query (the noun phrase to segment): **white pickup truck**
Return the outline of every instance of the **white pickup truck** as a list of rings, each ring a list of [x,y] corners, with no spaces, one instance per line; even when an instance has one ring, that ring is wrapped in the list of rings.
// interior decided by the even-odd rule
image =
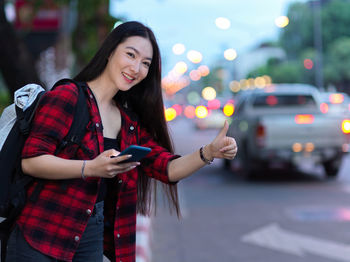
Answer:
[[[238,153],[235,162],[225,161],[226,168],[234,163],[248,175],[258,174],[274,167],[285,167],[290,168],[295,167],[306,161],[323,165],[327,177],[336,177],[343,157],[348,152],[350,137],[349,128],[350,120],[346,120],[344,116],[322,113],[320,109],[321,104],[319,91],[315,87],[301,84],[277,84],[266,88],[243,91],[237,98],[236,110],[232,117],[232,122],[229,128],[228,134],[236,139],[238,146]]]

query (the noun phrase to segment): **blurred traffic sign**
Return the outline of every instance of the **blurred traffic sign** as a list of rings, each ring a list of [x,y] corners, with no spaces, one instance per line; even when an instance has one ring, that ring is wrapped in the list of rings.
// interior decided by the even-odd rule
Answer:
[[[16,14],[15,27],[18,30],[30,31],[35,32],[47,32],[58,31],[60,27],[61,23],[61,10],[52,0],[48,0],[42,1],[40,5],[36,6],[33,1],[23,0],[16,0],[15,5]]]

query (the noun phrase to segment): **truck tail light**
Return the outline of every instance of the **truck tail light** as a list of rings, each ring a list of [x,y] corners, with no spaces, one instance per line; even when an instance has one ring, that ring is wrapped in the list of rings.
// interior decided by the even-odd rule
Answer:
[[[265,128],[262,124],[258,124],[257,128],[256,129],[256,142],[259,147],[264,147],[265,143],[265,138],[266,134],[265,132]]]
[[[321,112],[325,114],[329,111],[329,107],[327,103],[321,103],[320,108]]]
[[[346,119],[342,121],[342,132],[345,134],[349,134],[350,132],[350,120],[348,119]]]
[[[304,115],[299,114],[301,115],[296,115],[295,118],[295,122],[298,124],[312,124],[314,121],[314,116],[309,114],[302,114]]]

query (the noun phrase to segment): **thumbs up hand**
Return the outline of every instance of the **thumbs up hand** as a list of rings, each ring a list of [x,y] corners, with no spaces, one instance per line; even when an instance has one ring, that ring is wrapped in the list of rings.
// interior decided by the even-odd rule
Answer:
[[[216,158],[221,158],[232,159],[236,156],[238,148],[235,139],[227,136],[227,133],[229,125],[227,121],[226,120],[222,129],[221,129],[219,133],[216,137],[210,144],[206,146],[207,155],[210,156],[211,159]]]

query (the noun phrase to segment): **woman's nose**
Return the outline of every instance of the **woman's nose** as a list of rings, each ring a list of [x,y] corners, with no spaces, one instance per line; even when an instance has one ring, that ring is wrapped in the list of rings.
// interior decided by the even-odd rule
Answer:
[[[138,73],[139,72],[141,63],[139,62],[135,62],[131,65],[131,69],[134,73]]]

